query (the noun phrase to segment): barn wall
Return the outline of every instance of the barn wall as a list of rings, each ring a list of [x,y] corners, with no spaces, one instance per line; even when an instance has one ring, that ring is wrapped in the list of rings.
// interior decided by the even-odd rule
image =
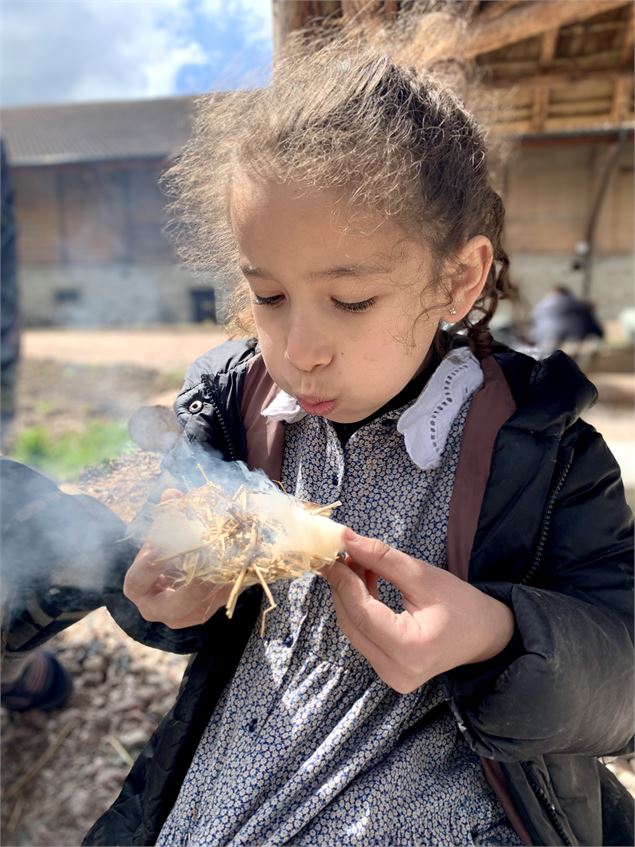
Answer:
[[[583,240],[604,159],[610,149],[607,144],[591,143],[519,149],[513,154],[508,165],[504,193],[507,212],[506,237],[510,251],[516,253],[564,253],[573,250],[576,243]],[[633,249],[633,143],[623,148],[606,192],[596,231],[595,247],[598,254],[631,253]]]
[[[609,146],[604,143],[575,143],[517,149],[508,162],[503,193],[507,212],[505,236],[507,249],[511,259],[511,274],[531,306],[554,285],[564,285],[582,295],[583,271],[573,269],[576,244],[584,239],[598,180]],[[591,296],[602,319],[616,318],[622,310],[633,305],[634,248],[633,143],[628,143],[622,151],[608,185],[596,227]]]
[[[173,248],[162,233],[164,201],[158,183],[162,163],[129,161],[118,163],[91,163],[63,166],[17,168],[14,172],[19,259],[24,264],[61,264],[88,262],[95,264],[118,262],[165,262],[174,260]]]
[[[122,264],[78,265],[65,266],[23,265],[20,272],[23,323],[28,326],[56,325],[77,326],[107,326],[189,322],[193,320],[191,293],[207,286],[176,265]],[[224,319],[224,305],[218,292],[216,296],[217,315],[220,322]]]
[[[160,162],[129,161],[117,163],[92,163],[62,166],[15,168],[14,173],[22,320],[24,325],[109,325],[187,322],[193,320],[194,310],[191,293],[205,287],[178,265],[173,246],[163,233],[165,200],[159,188]],[[221,291],[216,291],[216,310],[219,320],[224,319],[225,309]]]
[[[158,186],[160,162],[130,162],[15,169],[15,180],[23,319],[25,324],[123,324],[190,321],[192,317],[190,290],[199,284],[177,266],[172,247],[162,233],[164,200]],[[572,270],[575,244],[583,239],[597,181],[609,145],[595,142],[517,149],[508,163],[503,191],[507,210],[506,245],[512,261],[512,274],[531,305],[556,283],[581,292],[582,272]],[[592,296],[603,319],[613,318],[633,303],[633,143],[623,150],[608,187],[597,227]],[[221,292],[217,291],[217,308],[222,314]]]

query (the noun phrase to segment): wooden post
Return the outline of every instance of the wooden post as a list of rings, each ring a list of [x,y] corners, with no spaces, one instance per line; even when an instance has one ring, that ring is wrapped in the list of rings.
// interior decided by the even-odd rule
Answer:
[[[582,289],[582,295],[585,300],[590,300],[592,284],[595,231],[608,185],[622,150],[628,134],[626,129],[621,129],[618,138],[607,150],[601,167],[595,196],[592,205],[586,229],[585,240],[588,245],[588,251],[584,268],[584,275]]]
[[[287,37],[291,32],[303,28],[310,15],[311,7],[310,0],[272,0],[273,38],[274,53],[278,53],[283,47]]]

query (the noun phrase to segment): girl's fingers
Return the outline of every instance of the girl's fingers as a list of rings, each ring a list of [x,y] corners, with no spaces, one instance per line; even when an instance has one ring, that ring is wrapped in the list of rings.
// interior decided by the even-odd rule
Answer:
[[[338,600],[346,611],[350,626],[376,645],[380,645],[386,654],[392,656],[393,663],[400,656],[404,648],[417,637],[416,626],[411,616],[406,613],[397,614],[385,604],[371,595],[364,580],[349,567],[341,562],[336,562],[325,575],[331,585]]]
[[[406,693],[412,691],[422,683],[412,676],[408,669],[401,661],[401,652],[394,656],[385,651],[381,643],[376,643],[354,624],[346,604],[342,600],[338,592],[333,590],[333,600],[339,626],[355,650],[367,659],[379,677],[394,689],[401,693]]]
[[[139,598],[151,591],[157,579],[161,574],[155,564],[160,555],[154,548],[146,543],[141,549],[127,572],[124,580],[123,591],[125,596],[134,602]]]
[[[379,578],[377,574],[370,571],[365,571],[365,575],[366,583],[368,590],[372,597],[379,601],[379,591],[378,582]]]
[[[414,587],[420,587],[422,578],[426,570],[426,564],[375,539],[371,539],[358,535],[348,528],[344,536],[346,552],[356,564],[393,584],[405,595],[410,595]]]
[[[164,502],[175,499],[178,499],[184,496],[184,493],[178,489],[174,488],[167,488],[162,492],[160,499],[161,502]]]
[[[143,598],[137,604],[140,612],[145,619],[151,621],[159,621],[174,629],[201,624],[207,620],[220,608],[227,602],[231,586],[214,586],[206,585],[204,590],[199,582],[194,582],[189,585],[175,589],[169,588]]]
[[[394,658],[390,656],[377,644],[370,639],[355,626],[350,617],[347,608],[338,595],[334,592],[333,597],[335,610],[340,628],[355,650],[367,659],[379,676],[386,680],[389,674],[397,672],[398,668]]]
[[[370,595],[376,599],[379,599],[378,586],[378,576],[374,573],[365,569],[360,565],[355,562],[348,555],[345,564],[362,579]]]

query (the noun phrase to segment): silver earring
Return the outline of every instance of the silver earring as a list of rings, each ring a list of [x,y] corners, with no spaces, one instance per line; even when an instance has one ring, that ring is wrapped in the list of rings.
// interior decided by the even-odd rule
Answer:
[[[452,304],[449,310],[449,314],[454,316],[455,315],[457,314],[457,310],[455,306],[453,305]]]

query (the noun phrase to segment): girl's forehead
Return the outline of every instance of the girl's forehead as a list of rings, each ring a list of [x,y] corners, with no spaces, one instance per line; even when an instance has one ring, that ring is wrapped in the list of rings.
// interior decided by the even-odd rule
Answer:
[[[342,238],[373,242],[378,240],[384,243],[404,240],[405,234],[404,230],[379,210],[351,204],[351,191],[343,189],[321,189],[292,182],[285,183],[262,179],[257,179],[240,172],[231,182],[229,207],[231,224],[237,237],[275,229],[285,229],[296,232],[302,229],[312,231],[316,237]]]
[[[257,214],[267,210],[275,209],[282,211],[293,208],[295,213],[303,209],[318,211],[328,211],[336,214],[344,209],[344,193],[326,189],[319,189],[294,182],[280,182],[270,179],[252,177],[243,172],[238,172],[232,180],[230,188],[230,207],[233,216],[243,217],[249,214]]]
[[[426,244],[409,236],[394,221],[374,209],[351,209],[341,192],[304,187],[298,184],[257,181],[244,177],[234,182],[230,198],[231,222],[243,271],[255,277],[280,279],[321,278],[358,280],[398,275],[401,282],[429,278],[430,254]]]

